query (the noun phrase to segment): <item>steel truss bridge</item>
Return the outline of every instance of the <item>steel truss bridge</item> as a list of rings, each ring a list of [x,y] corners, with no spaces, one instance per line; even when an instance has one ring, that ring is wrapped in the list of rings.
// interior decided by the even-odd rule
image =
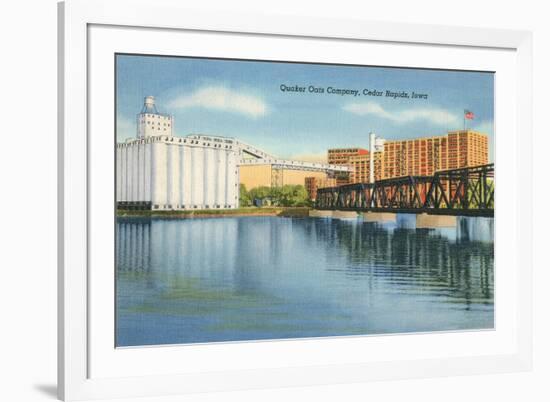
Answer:
[[[494,164],[477,166],[436,172],[433,176],[408,176],[381,180],[373,183],[357,183],[335,187],[318,189],[315,208],[322,210],[343,210],[401,213],[421,213],[449,215],[494,217]]]

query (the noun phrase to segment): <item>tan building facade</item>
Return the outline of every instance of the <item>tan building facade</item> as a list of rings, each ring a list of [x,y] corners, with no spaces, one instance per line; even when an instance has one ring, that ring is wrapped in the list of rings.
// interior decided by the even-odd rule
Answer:
[[[300,171],[300,170],[283,169],[277,172],[273,172],[271,165],[255,165],[251,166],[239,166],[239,178],[240,184],[244,184],[247,190],[261,186],[271,187],[274,174],[276,174],[278,178],[278,185],[300,185],[304,186],[306,177],[314,177],[318,179],[326,179],[327,175],[323,172]]]
[[[386,141],[382,152],[376,152],[374,156],[375,174],[375,180],[412,175],[419,176],[431,176],[437,171],[482,165],[487,164],[489,160],[488,141],[488,135],[470,130],[451,131],[447,135],[404,140]],[[369,154],[350,156],[348,164],[353,170],[350,176],[350,183],[369,182]]]
[[[339,148],[329,149],[328,152],[327,159],[329,164],[338,165],[343,165],[350,166],[350,158],[357,157],[366,157],[368,160],[369,150],[358,147],[351,147],[349,148]],[[347,184],[351,182],[351,174],[347,173],[341,174],[336,174],[336,185],[340,185]]]

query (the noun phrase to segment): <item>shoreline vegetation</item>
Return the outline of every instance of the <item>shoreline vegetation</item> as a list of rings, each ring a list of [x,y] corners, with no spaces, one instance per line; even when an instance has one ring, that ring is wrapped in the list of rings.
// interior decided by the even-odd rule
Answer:
[[[174,218],[179,219],[229,217],[260,216],[298,217],[309,217],[309,211],[313,208],[307,207],[279,207],[269,206],[267,207],[246,207],[234,209],[213,209],[191,210],[137,210],[117,209],[116,214],[116,218]]]

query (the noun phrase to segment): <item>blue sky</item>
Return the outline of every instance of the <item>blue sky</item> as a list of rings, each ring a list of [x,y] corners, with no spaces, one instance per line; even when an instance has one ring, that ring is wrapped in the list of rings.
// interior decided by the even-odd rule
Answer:
[[[467,122],[468,127],[487,133],[490,137],[491,156],[493,152],[494,86],[493,73],[306,64],[119,55],[117,59],[117,140],[135,136],[135,119],[143,104],[143,97],[155,95],[159,112],[172,114],[175,118],[175,135],[182,136],[196,133],[236,137],[280,157],[318,161],[326,159],[327,148],[356,146],[368,148],[368,132],[373,131],[385,139],[402,139],[433,135],[443,135],[449,130],[463,129],[463,109],[474,111],[475,119]],[[328,87],[358,91],[356,96],[328,93]],[[408,93],[410,98],[396,98],[385,96],[387,91]],[[281,85],[289,87],[299,86],[305,88],[305,92],[281,91]],[[362,93],[365,89],[383,92],[381,97]],[[324,89],[323,93],[308,92],[310,86]],[[427,99],[412,98],[412,92],[427,95]]]

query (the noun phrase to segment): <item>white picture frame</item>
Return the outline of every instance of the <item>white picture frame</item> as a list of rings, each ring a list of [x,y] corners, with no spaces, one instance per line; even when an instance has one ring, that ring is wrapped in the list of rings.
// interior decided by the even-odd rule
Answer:
[[[59,143],[58,234],[59,238],[58,385],[59,398],[66,400],[155,396],[184,393],[353,382],[386,379],[395,379],[529,370],[532,364],[531,305],[532,238],[531,185],[532,36],[529,32],[487,29],[339,20],[323,20],[304,17],[208,13],[185,8],[178,0],[160,0],[153,3],[142,0],[70,0],[59,4]],[[91,154],[91,124],[89,107],[93,102],[91,91],[97,81],[90,79],[92,42],[90,32],[95,27],[120,27],[131,37],[131,30],[154,29],[167,34],[181,32],[291,40],[321,40],[339,43],[411,46],[505,52],[516,61],[507,67],[506,84],[514,88],[515,96],[510,102],[513,126],[506,128],[511,144],[500,147],[508,160],[498,179],[514,190],[507,205],[501,197],[503,209],[510,220],[514,234],[503,253],[510,253],[511,258],[497,258],[497,268],[511,272],[509,286],[503,287],[510,297],[505,313],[512,317],[509,326],[503,325],[490,335],[479,333],[443,335],[442,347],[456,341],[457,352],[446,357],[430,353],[429,344],[423,336],[395,335],[390,338],[404,338],[404,345],[416,345],[415,355],[368,361],[348,358],[344,352],[339,359],[312,359],[305,351],[323,343],[337,353],[341,343],[335,340],[269,342],[273,354],[304,353],[304,358],[288,364],[250,362],[249,366],[229,370],[227,365],[209,366],[213,353],[201,346],[185,346],[188,355],[207,362],[201,370],[177,373],[169,371],[144,373],[124,370],[124,364],[111,372],[92,369],[92,361],[100,359],[105,367],[113,362],[104,358],[101,344],[95,343],[98,325],[91,329],[95,310],[102,308],[93,294],[99,289],[91,289],[90,261],[95,257],[88,247],[93,235],[90,212],[95,198],[90,190],[90,173],[98,154]],[[347,348],[376,347],[377,337],[348,340]],[[502,327],[501,348],[482,353],[483,342],[492,342]],[[165,352],[146,363],[160,362],[179,350],[162,348]],[[245,352],[246,344],[238,352],[227,350],[227,359]],[[266,342],[252,351],[260,357]],[[144,352],[125,350],[125,358],[134,359],[131,354]],[[503,95],[496,86],[496,102]],[[480,346],[468,351],[477,338]],[[506,225],[497,226],[495,231],[505,231]],[[105,149],[105,155],[112,153],[112,149]]]

